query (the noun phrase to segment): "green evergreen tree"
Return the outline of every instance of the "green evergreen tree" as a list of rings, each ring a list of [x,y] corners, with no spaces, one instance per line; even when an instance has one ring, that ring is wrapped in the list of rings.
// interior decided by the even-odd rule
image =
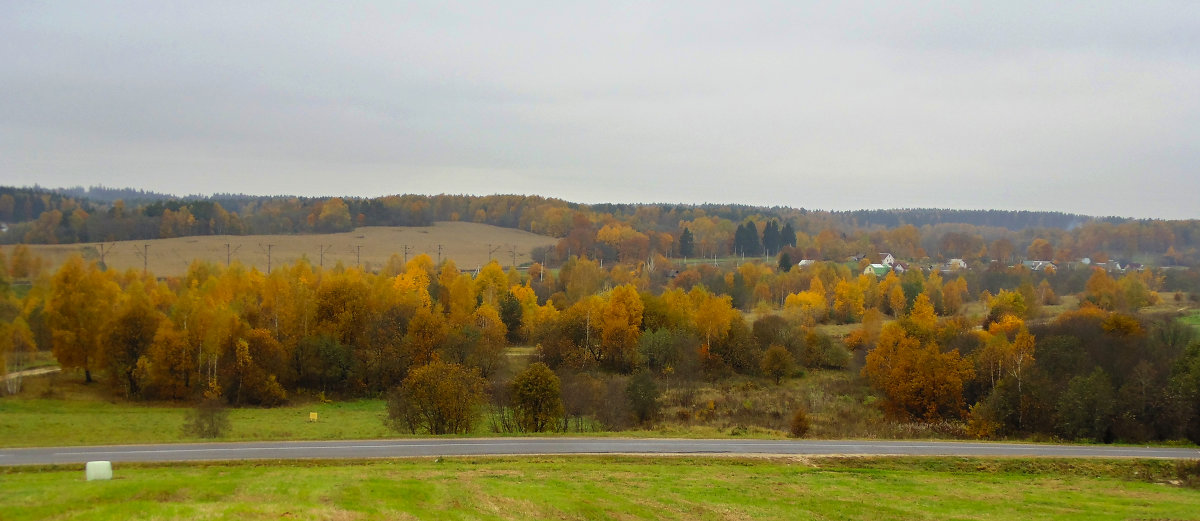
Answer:
[[[780,246],[787,246],[796,247],[796,233],[793,227],[790,223],[785,223],[780,232]]]
[[[686,258],[695,256],[694,241],[693,233],[689,229],[685,227],[682,232],[679,239],[679,255]]]
[[[780,250],[781,244],[781,237],[777,222],[769,221],[764,228],[762,236],[762,246],[765,250],[767,255],[774,255]]]
[[[789,272],[793,266],[793,262],[789,253],[785,252],[780,254],[778,262],[778,268],[783,272]]]

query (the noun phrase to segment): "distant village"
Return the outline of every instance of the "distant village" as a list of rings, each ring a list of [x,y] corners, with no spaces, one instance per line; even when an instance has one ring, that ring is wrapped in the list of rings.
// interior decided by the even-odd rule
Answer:
[[[970,265],[962,258],[952,258],[943,263],[918,264],[899,261],[891,253],[881,252],[874,258],[864,255],[857,255],[846,258],[845,263],[861,265],[865,261],[871,261],[862,269],[862,274],[883,277],[892,272],[901,275],[915,267],[927,273],[937,272],[947,274],[971,269]],[[1084,268],[1102,269],[1111,273],[1124,273],[1128,271],[1144,272],[1145,265],[1130,262],[1123,265],[1119,261],[1095,262],[1086,257],[1067,263],[1064,267],[1069,270]],[[1042,260],[1025,260],[1019,264],[1033,272],[1053,274],[1061,268],[1056,263]],[[795,264],[799,269],[820,262],[812,259],[804,259]],[[1014,264],[1005,267],[1012,268],[1018,266]],[[994,260],[990,264],[996,264],[1001,262]]]

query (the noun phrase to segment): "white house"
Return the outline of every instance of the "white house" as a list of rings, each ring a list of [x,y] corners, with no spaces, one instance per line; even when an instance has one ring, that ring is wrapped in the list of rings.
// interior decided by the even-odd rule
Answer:
[[[890,267],[892,267],[895,265],[896,261],[892,254],[888,253],[880,253],[880,264]]]

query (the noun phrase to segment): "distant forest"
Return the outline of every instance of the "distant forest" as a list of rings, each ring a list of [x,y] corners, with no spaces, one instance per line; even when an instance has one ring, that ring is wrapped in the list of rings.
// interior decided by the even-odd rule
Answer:
[[[774,257],[786,252],[790,259],[839,260],[890,252],[898,258],[935,261],[960,258],[970,262],[998,261],[1008,263],[1029,259],[1071,262],[1086,258],[1167,266],[1200,264],[1200,221],[1139,220],[1115,217],[1096,217],[1058,212],[928,209],[833,211],[713,204],[581,204],[537,196],[398,195],[370,198],[263,196],[232,194],[181,197],[139,190],[101,187],[52,189],[0,187],[0,219],[9,229],[0,235],[0,243],[48,244],[140,240],[198,235],[292,234],[348,231],[359,226],[426,226],[438,221],[467,221],[520,229],[561,239],[558,246],[535,256],[555,265],[574,255],[619,262],[652,260],[655,255],[667,257]]]

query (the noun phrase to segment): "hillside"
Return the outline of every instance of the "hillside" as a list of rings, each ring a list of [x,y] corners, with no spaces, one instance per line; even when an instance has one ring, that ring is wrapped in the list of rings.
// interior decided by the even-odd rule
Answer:
[[[225,264],[229,248],[229,259],[267,272],[269,249],[271,264],[277,267],[307,257],[315,266],[321,262],[321,252],[325,251],[324,264],[330,267],[340,262],[348,266],[357,265],[359,253],[364,267],[381,266],[393,253],[403,256],[407,245],[409,258],[424,252],[437,261],[441,245],[441,258],[453,259],[462,269],[472,269],[489,261],[489,245],[494,251],[492,255],[507,267],[514,259],[509,251],[516,251],[515,264],[530,262],[529,251],[535,247],[554,245],[556,239],[514,229],[467,222],[438,222],[431,226],[413,227],[362,227],[344,233],[291,235],[197,236],[137,241],[59,245],[30,245],[32,252],[43,258],[50,270],[56,269],[73,253],[81,253],[88,259],[99,259],[103,247],[105,265],[118,270],[143,269],[143,251],[148,255],[147,269],[159,276],[181,276],[194,259]]]

